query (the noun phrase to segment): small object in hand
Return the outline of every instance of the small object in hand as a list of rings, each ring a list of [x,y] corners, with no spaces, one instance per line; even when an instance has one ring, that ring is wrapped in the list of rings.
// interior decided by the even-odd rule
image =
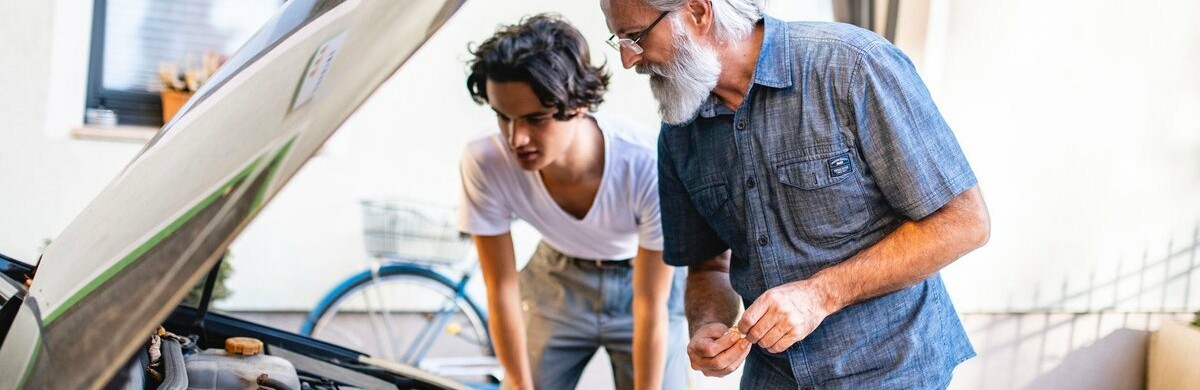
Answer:
[[[729,328],[729,332],[731,332],[738,333],[739,337],[743,339],[747,336],[746,335],[741,333],[739,330],[737,325],[735,324]]]

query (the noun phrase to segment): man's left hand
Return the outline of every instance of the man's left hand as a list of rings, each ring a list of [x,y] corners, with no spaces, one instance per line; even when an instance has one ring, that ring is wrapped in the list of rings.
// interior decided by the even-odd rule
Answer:
[[[747,308],[738,324],[738,328],[745,333],[747,340],[764,348],[773,353],[781,353],[797,342],[807,337],[832,312],[826,308],[825,295],[805,279],[775,287],[766,291]]]

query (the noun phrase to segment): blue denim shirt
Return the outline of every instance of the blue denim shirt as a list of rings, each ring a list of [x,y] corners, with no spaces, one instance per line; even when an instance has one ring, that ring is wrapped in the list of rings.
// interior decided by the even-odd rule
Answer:
[[[905,221],[922,219],[977,182],[956,140],[908,58],[879,35],[849,25],[828,23],[786,23],[766,16],[764,37],[752,84],[742,106],[732,111],[711,96],[691,123],[662,127],[659,143],[659,179],[665,261],[676,266],[690,265],[731,249],[731,283],[747,305],[769,288],[808,278],[823,268],[838,264],[881,240]],[[755,346],[753,360],[766,362],[791,376],[791,383],[746,385],[769,377],[746,371],[742,387],[795,388],[945,388],[955,365],[975,355],[938,274],[908,288],[854,305],[829,316],[811,335],[778,356]],[[747,370],[766,369],[747,365]]]

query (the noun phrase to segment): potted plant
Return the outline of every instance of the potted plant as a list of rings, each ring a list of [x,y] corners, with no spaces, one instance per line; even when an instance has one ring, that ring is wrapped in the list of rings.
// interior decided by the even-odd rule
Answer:
[[[162,86],[160,93],[163,109],[162,114],[164,123],[168,122],[183,105],[216,71],[225,61],[225,57],[215,53],[208,53],[203,56],[202,65],[198,67],[181,67],[173,63],[161,63],[158,70],[158,76]],[[191,64],[190,58],[186,63]]]
[[[228,250],[220,263],[216,282],[214,286],[210,302],[216,302],[224,299],[231,295],[232,291],[227,285],[227,280],[233,272],[233,268],[230,262],[231,257]],[[188,293],[183,300],[182,303],[189,306],[198,306],[201,301],[203,291],[206,280],[201,279]]]

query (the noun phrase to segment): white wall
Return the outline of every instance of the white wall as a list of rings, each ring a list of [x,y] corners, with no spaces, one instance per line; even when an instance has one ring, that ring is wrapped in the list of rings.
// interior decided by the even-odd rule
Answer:
[[[957,134],[979,178],[994,221],[991,243],[947,271],[951,292],[960,309],[979,310],[1031,305],[1033,290],[1040,291],[1039,303],[1053,302],[1068,277],[1071,291],[1084,290],[1093,269],[1097,281],[1112,280],[1120,262],[1125,271],[1164,259],[1169,244],[1176,250],[1191,243],[1200,217],[1200,72],[1200,31],[1193,17],[1200,14],[1200,3],[1188,0],[1157,1],[1154,6],[1132,2],[1071,0],[994,2],[981,0],[944,2],[944,35],[929,38],[945,43],[926,79],[936,86],[935,99]],[[1167,307],[1183,305],[1183,283],[1168,285]],[[1159,308],[1159,299],[1124,303],[1123,308]],[[1082,298],[1064,303],[1069,307],[1085,306]],[[1190,302],[1200,305],[1200,297],[1193,288]]]
[[[1194,272],[1200,217],[1200,72],[1200,31],[1194,21],[1200,2],[1173,0],[1150,4],[1113,1],[1062,0],[1040,1],[932,0],[924,76],[934,89],[935,99],[960,140],[980,180],[992,216],[993,232],[990,244],[947,269],[946,282],[961,313],[1039,309],[1050,312],[1092,312],[1088,314],[965,315],[965,324],[980,355],[957,369],[953,388],[1142,388],[1146,330],[1154,330],[1165,317],[1185,318],[1200,307],[1200,272]],[[1119,312],[1144,311],[1148,314],[1094,314],[1107,306]],[[1156,311],[1180,312],[1176,314],[1149,314]]]
[[[0,74],[0,158],[0,252],[28,261],[35,261],[45,238],[54,238],[142,147],[136,144],[72,140],[66,137],[71,127],[81,122],[85,94],[92,1],[18,1],[2,0],[0,6]]]

